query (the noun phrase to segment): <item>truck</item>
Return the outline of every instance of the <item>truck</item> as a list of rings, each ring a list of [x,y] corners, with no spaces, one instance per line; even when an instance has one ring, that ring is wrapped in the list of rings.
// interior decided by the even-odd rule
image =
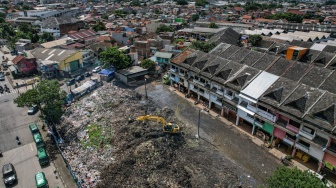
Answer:
[[[72,90],[70,94],[69,93],[68,98],[72,100],[74,99],[76,100],[88,93],[95,89],[98,85],[98,78],[92,78],[94,79],[85,82],[85,83],[78,87]]]

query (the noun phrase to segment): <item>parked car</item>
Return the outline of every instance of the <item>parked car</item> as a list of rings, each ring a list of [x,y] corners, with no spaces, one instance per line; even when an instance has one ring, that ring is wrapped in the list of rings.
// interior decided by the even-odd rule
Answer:
[[[6,186],[14,184],[17,180],[17,176],[14,166],[10,163],[6,163],[8,164],[5,164],[2,168],[3,179],[4,183]]]
[[[92,72],[96,73],[101,71],[101,67],[99,66],[95,67],[92,71]]]
[[[66,83],[67,86],[70,86],[76,83],[74,82],[76,81],[73,77],[73,79],[68,80]]]
[[[36,113],[38,110],[38,109],[37,105],[35,105],[31,106],[28,110],[28,115],[32,115]]]
[[[49,187],[47,179],[46,180],[44,172],[40,172],[36,174],[35,175],[35,179],[36,187],[39,188],[47,188]]]
[[[76,81],[79,82],[80,82],[80,81],[85,79],[84,75],[80,75],[76,77]]]
[[[4,72],[0,72],[0,81],[5,81],[5,76]]]
[[[91,72],[86,72],[84,73],[85,77],[90,77],[91,76]]]

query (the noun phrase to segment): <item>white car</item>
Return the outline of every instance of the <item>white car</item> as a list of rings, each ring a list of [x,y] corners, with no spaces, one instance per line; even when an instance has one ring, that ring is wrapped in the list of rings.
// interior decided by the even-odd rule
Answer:
[[[99,66],[95,67],[92,71],[92,72],[96,73],[101,71],[101,67]]]

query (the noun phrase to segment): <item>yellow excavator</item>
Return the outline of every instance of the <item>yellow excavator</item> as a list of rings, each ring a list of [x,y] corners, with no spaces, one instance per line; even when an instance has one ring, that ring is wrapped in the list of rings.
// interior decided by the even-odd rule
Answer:
[[[161,117],[157,116],[146,115],[144,116],[140,116],[136,118],[137,121],[141,121],[156,120],[157,122],[161,122],[162,124],[162,128],[163,132],[168,133],[178,133],[180,132],[180,128],[179,127],[176,123],[172,123],[172,122],[167,123],[165,119]]]

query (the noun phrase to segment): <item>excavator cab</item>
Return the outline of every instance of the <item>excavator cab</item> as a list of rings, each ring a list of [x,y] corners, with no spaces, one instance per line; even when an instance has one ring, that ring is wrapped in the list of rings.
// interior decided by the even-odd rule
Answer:
[[[171,122],[167,124],[163,127],[163,131],[169,133],[179,133],[179,126],[175,123],[171,123]]]

